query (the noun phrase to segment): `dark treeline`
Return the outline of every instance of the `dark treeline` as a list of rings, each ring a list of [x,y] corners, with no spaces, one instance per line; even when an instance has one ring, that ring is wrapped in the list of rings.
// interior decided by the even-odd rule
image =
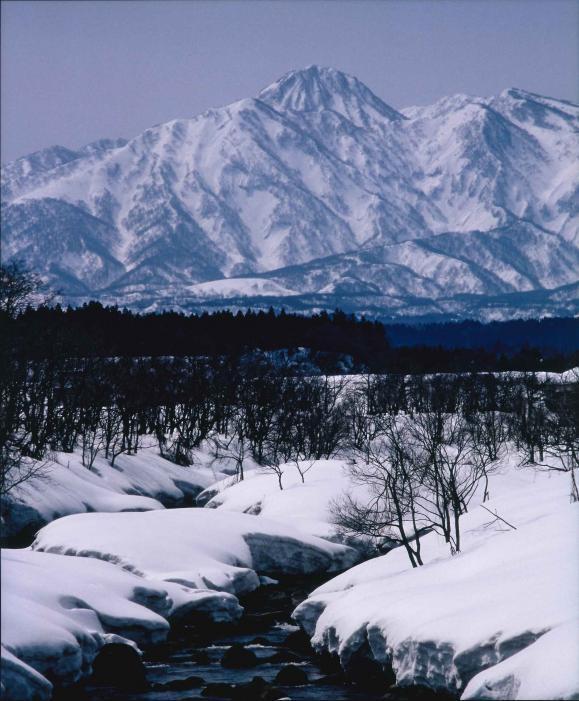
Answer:
[[[564,370],[579,363],[578,320],[565,319],[483,325],[475,322],[417,327],[395,326],[387,327],[378,322],[359,319],[339,311],[308,316],[269,311],[234,313],[227,311],[190,315],[173,312],[139,314],[94,302],[78,308],[63,309],[59,306],[30,307],[15,316],[0,315],[0,330],[4,352],[8,357],[33,359],[86,357],[239,356],[259,350],[267,352],[307,349],[309,365],[323,372],[338,373],[348,371],[439,372]]]
[[[498,352],[513,353],[525,347],[533,347],[546,354],[572,353],[579,348],[579,318],[544,318],[483,323],[471,320],[459,322],[412,325],[402,324],[386,324],[387,334],[392,346],[410,346],[431,345],[446,348],[481,348]]]

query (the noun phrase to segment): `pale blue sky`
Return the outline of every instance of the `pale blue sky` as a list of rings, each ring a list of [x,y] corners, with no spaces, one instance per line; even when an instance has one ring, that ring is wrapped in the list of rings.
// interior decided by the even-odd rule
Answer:
[[[255,94],[289,70],[313,63],[334,67],[355,75],[394,108],[427,103],[454,92],[489,96],[511,86],[577,102],[578,4],[576,0],[450,0],[334,1],[315,0],[269,1],[117,1],[21,2],[10,0],[2,2],[2,162],[53,144],[75,148],[101,137],[132,137],[150,125],[178,117],[184,117]]]

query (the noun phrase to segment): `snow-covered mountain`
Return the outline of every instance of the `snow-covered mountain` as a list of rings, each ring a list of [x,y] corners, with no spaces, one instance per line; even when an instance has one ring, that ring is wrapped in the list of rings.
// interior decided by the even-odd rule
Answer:
[[[56,146],[20,159],[2,168],[2,220],[3,258],[22,258],[70,301],[96,297],[141,308],[194,307],[209,303],[227,304],[235,299],[301,302],[304,308],[331,305],[363,310],[373,308],[406,315],[410,306],[450,300],[451,315],[472,314],[463,303],[484,307],[490,297],[541,293],[546,301],[561,287],[570,314],[579,311],[575,284],[579,279],[579,184],[577,168],[579,106],[513,89],[487,99],[457,95],[427,106],[398,111],[388,106],[357,79],[332,69],[312,66],[286,75],[256,96],[194,117],[156,125],[130,141],[105,139],[75,151]],[[552,311],[548,300],[542,313]]]

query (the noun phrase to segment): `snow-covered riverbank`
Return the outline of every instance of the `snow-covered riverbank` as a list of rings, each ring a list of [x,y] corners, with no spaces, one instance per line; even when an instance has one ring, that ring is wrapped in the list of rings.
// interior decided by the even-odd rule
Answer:
[[[570,502],[569,473],[542,472],[530,466],[517,467],[507,464],[491,481],[492,500],[462,516],[463,551],[452,557],[444,540],[434,532],[423,538],[424,567],[413,569],[402,548],[352,568],[320,587],[294,612],[295,619],[311,635],[314,647],[337,655],[345,668],[358,656],[367,656],[395,674],[398,685],[422,684],[460,694],[465,698],[521,699],[540,698],[578,698],[579,685],[579,558],[576,545],[579,532],[579,504]],[[494,512],[509,522],[495,519]]]
[[[260,587],[260,577],[275,575],[305,575],[341,571],[360,559],[356,550],[311,536],[285,525],[255,516],[204,509],[188,508],[137,513],[105,513],[79,514],[56,520],[40,531],[31,550],[4,550],[2,565],[2,629],[5,699],[49,698],[50,684],[42,685],[29,667],[55,684],[69,684],[90,673],[92,663],[102,646],[111,642],[150,644],[165,639],[171,620],[192,618],[210,623],[235,622],[243,612],[236,597]]]
[[[159,455],[157,446],[152,438],[148,439],[136,455],[121,454],[116,457],[114,466],[101,454],[97,455],[90,469],[82,464],[82,454],[79,447],[70,453],[57,452],[50,454],[42,461],[28,460],[35,469],[40,465],[37,476],[17,486],[2,498],[2,537],[9,539],[27,533],[33,533],[45,524],[65,515],[95,511],[102,512],[145,511],[192,504],[199,492],[227,475],[220,470],[229,468],[227,461],[214,462],[208,450],[195,450],[195,465],[185,467],[178,465]]]
[[[334,654],[345,670],[365,658],[378,664],[402,686],[421,684],[465,698],[575,698],[579,692],[576,660],[579,656],[579,558],[575,550],[579,528],[579,505],[570,503],[570,474],[522,464],[522,458],[510,449],[490,475],[490,500],[481,505],[482,493],[478,493],[461,519],[461,553],[451,557],[447,543],[434,532],[421,538],[424,566],[413,569],[402,547],[356,566],[360,553],[335,541],[340,537],[332,520],[331,503],[345,492],[363,497],[363,488],[351,484],[346,461],[334,460],[303,463],[304,482],[295,463],[282,466],[284,490],[279,490],[278,475],[249,466],[241,483],[217,470],[212,481],[208,455],[193,468],[171,467],[163,473],[166,461],[150,451],[120,458],[119,469],[99,466],[96,480],[110,480],[108,492],[113,500],[154,500],[142,495],[144,489],[184,495],[187,490],[208,508],[164,508],[160,502],[135,512],[80,513],[57,519],[39,531],[31,549],[2,551],[2,639],[3,699],[49,699],[52,685],[68,684],[87,676],[102,646],[113,642],[144,647],[164,640],[172,625],[188,620],[200,625],[237,622],[243,612],[238,600],[273,577],[343,572],[317,589],[295,610],[295,619],[311,637],[315,650]],[[94,475],[80,464],[63,468],[89,485]],[[119,494],[132,481],[142,480],[140,495]],[[190,475],[185,491],[176,482],[182,470]],[[52,484],[45,497],[53,501],[59,490]]]

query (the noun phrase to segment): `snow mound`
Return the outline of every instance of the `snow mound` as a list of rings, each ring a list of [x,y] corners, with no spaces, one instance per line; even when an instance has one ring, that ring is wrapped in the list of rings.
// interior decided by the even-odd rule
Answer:
[[[346,568],[357,560],[357,553],[350,548],[307,535],[287,525],[255,516],[214,510],[193,508],[118,514],[95,513],[74,515],[57,520],[41,530],[32,546],[34,550],[108,560],[139,575],[196,588],[224,591],[239,595],[259,587],[259,574],[270,575],[282,574],[295,575],[336,571]]]
[[[346,668],[357,654],[367,655],[394,671],[398,685],[422,684],[456,693],[465,692],[465,698],[570,698],[579,691],[570,660],[579,660],[579,640],[568,632],[579,623],[579,555],[577,551],[579,504],[569,504],[569,474],[543,474],[528,467],[520,471],[508,470],[491,481],[492,500],[484,505],[509,521],[517,530],[505,525],[479,506],[462,517],[463,551],[454,557],[448,556],[448,547],[435,532],[423,538],[424,567],[412,569],[402,548],[356,567],[323,585],[295,610],[294,617],[311,636],[314,647],[337,654]]]
[[[542,636],[535,642],[514,655],[475,676],[469,683],[463,694],[462,699],[574,699],[578,698],[579,682],[579,666],[577,662],[579,651],[579,627],[573,622],[558,627]]]
[[[51,687],[39,679],[38,674],[58,684],[71,684],[90,673],[92,663],[100,648],[108,642],[126,642],[152,643],[165,640],[170,625],[163,616],[170,609],[171,601],[162,587],[155,586],[105,563],[17,550],[3,550],[2,558],[2,642],[9,654],[5,663],[10,674],[3,678],[8,699],[19,698],[20,688],[38,687],[40,698],[46,697]]]
[[[113,468],[104,457],[97,456],[91,469],[83,466],[80,452],[68,453],[56,452],[51,460],[47,460],[41,475],[21,484],[2,500],[2,512],[3,532],[5,537],[15,536],[26,530],[34,530],[61,516],[89,511],[107,512],[142,511],[191,503],[198,494],[217,479],[223,477],[223,473],[212,469],[206,455],[200,451],[198,456],[199,467],[183,467],[175,464],[162,457],[152,448],[144,448],[135,455],[119,455]]]
[[[27,550],[2,550],[2,661],[3,699],[42,699],[50,697],[51,681],[60,686],[71,684],[90,674],[93,661],[100,649],[108,643],[122,643],[130,645],[150,645],[164,641],[170,628],[168,620],[178,620],[194,615],[216,622],[232,622],[240,617],[242,610],[235,597],[226,593],[193,589],[176,584],[144,579],[105,562],[94,559],[70,557]]]
[[[277,475],[259,470],[246,471],[243,482],[227,478],[211,486],[199,495],[198,502],[209,508],[255,514],[291,525],[306,533],[328,539],[336,538],[336,528],[332,521],[330,505],[333,500],[338,499],[344,492],[353,493],[361,488],[352,484],[349,478],[345,461],[335,460],[300,461],[299,465],[302,471],[307,471],[303,483],[295,463],[281,464],[283,490],[279,489]]]

